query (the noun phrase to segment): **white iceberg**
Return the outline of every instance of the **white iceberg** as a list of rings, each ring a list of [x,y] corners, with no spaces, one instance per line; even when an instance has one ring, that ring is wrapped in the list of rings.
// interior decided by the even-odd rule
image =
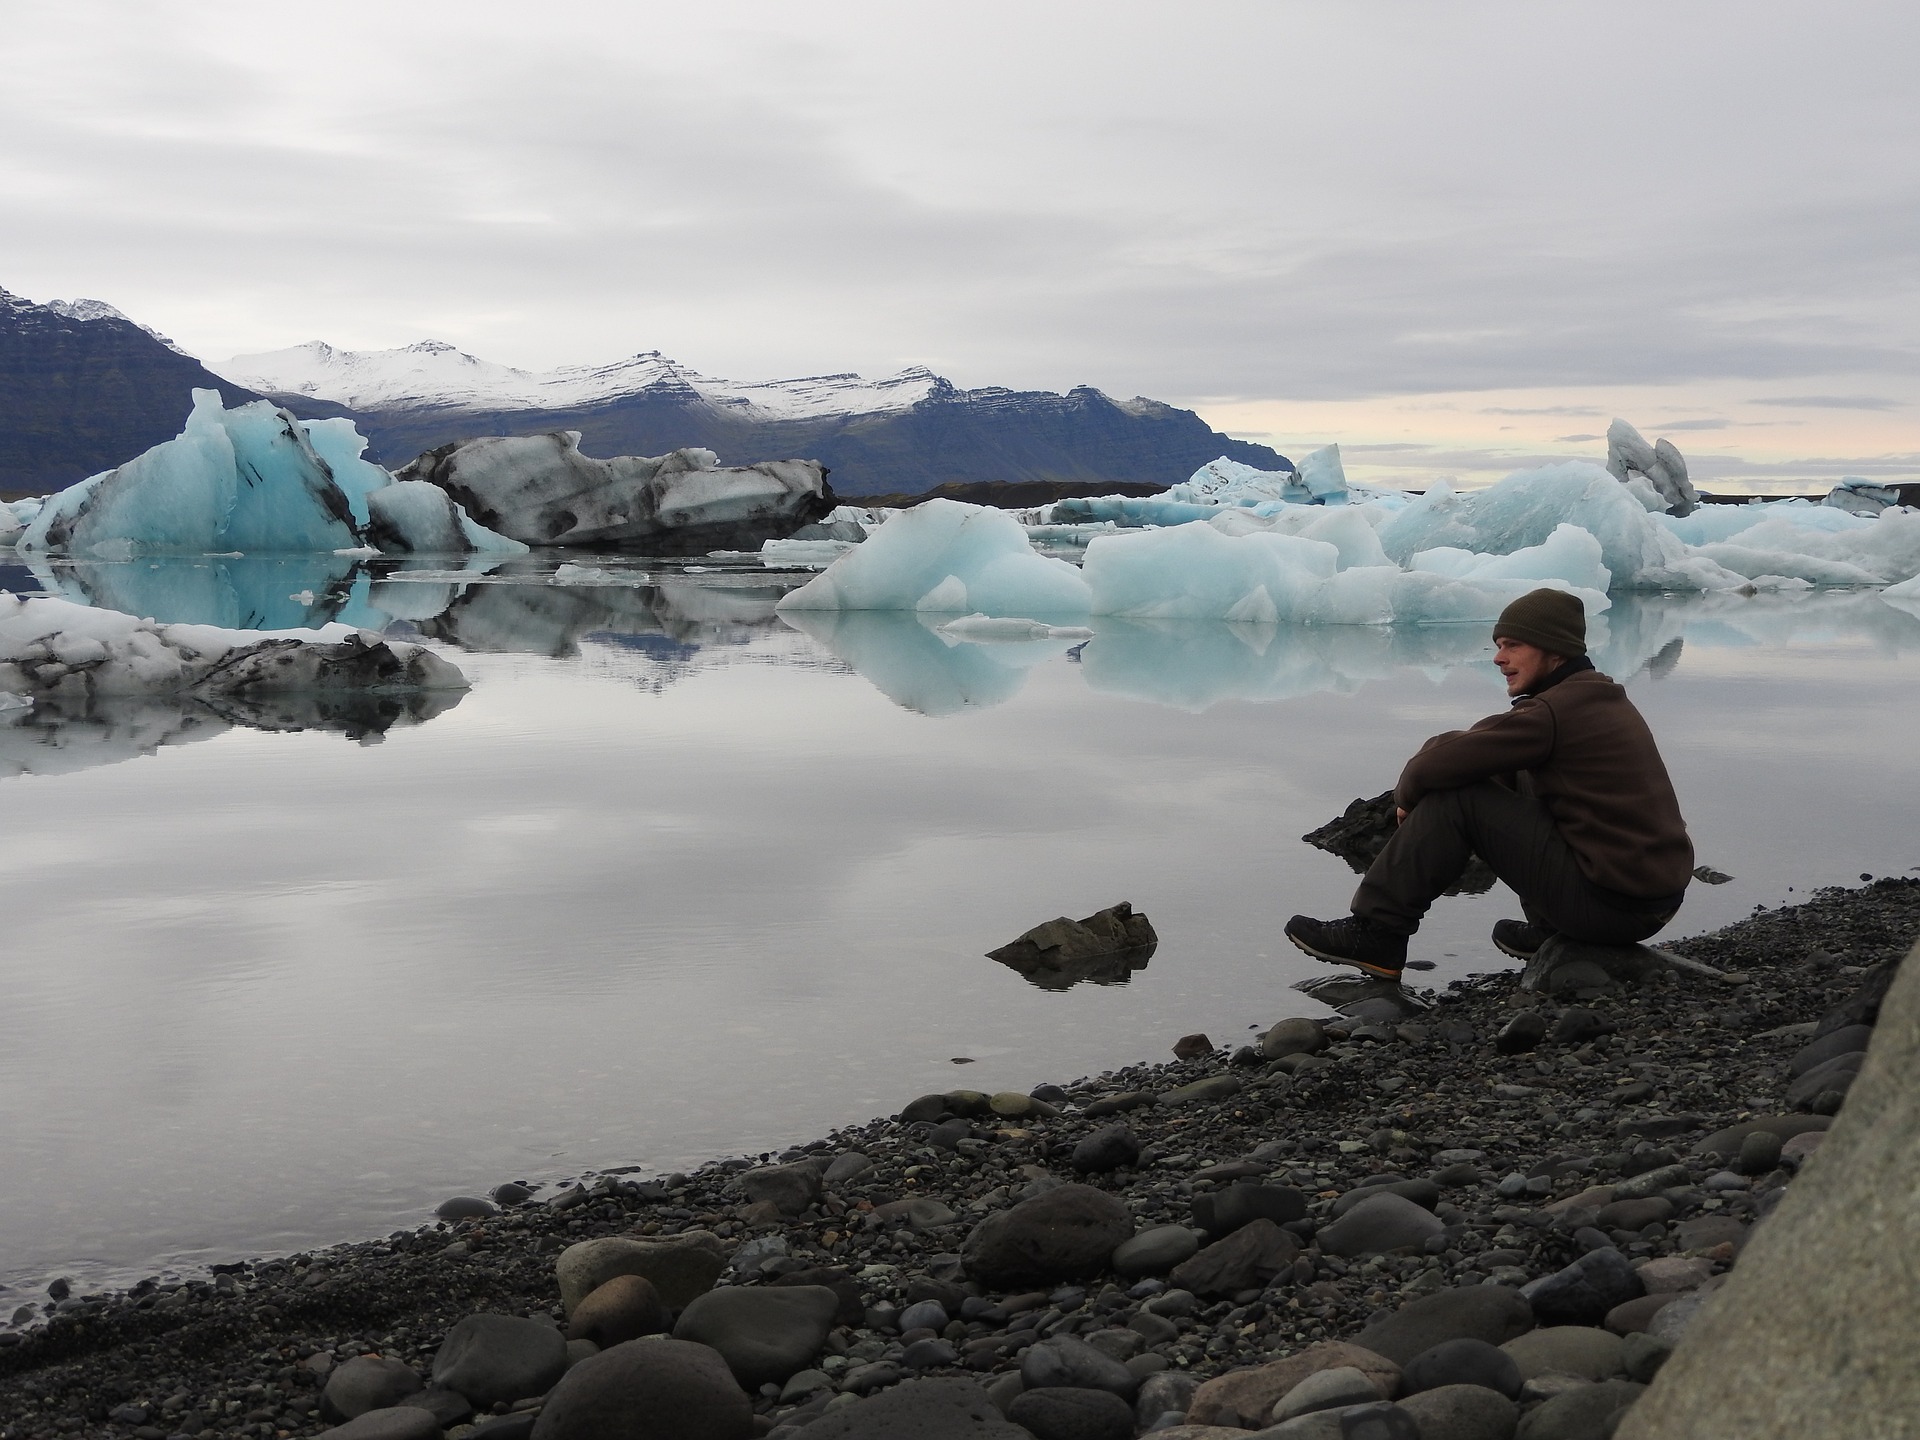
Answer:
[[[1087,614],[1090,598],[1088,582],[1072,564],[1033,553],[1023,526],[1001,511],[937,498],[893,515],[867,540],[779,602],[780,611],[893,610],[1038,618]]]
[[[445,491],[420,481],[398,481],[365,493],[366,535],[384,553],[452,553],[527,554],[529,546],[476,524]]]
[[[1608,448],[1606,467],[1646,509],[1685,517],[1699,505],[1699,498],[1689,478],[1685,461],[1678,449],[1664,438],[1650,446],[1638,430],[1624,419],[1613,419],[1607,432]]]

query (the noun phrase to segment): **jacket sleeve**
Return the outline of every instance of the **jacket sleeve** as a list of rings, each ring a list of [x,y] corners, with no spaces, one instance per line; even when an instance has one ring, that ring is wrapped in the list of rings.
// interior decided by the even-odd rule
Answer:
[[[1503,713],[1485,718],[1467,730],[1449,732],[1432,738],[1406,763],[1395,788],[1395,804],[1410,811],[1427,792],[1453,789],[1506,776],[1543,764],[1552,756],[1557,726],[1550,706],[1540,700],[1526,700]]]

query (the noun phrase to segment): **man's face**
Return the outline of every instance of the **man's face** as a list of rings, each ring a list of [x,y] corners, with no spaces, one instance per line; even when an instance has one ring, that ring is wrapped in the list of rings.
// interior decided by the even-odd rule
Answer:
[[[1506,637],[1496,637],[1495,665],[1506,679],[1507,692],[1511,698],[1529,692],[1564,662],[1563,658],[1530,643]]]

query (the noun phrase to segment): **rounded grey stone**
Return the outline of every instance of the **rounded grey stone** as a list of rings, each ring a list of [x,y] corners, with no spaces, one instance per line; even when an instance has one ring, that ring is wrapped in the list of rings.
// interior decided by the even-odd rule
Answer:
[[[1519,1409],[1513,1400],[1495,1390],[1472,1384],[1458,1384],[1439,1387],[1402,1398],[1398,1403],[1415,1420],[1423,1440],[1512,1440],[1518,1421]]]
[[[1201,1241],[1199,1234],[1190,1227],[1172,1224],[1156,1226],[1142,1231],[1115,1248],[1111,1260],[1112,1268],[1124,1278],[1135,1279],[1152,1275],[1163,1275],[1198,1252]]]
[[[494,1314],[478,1314],[465,1317],[450,1329],[433,1362],[432,1377],[436,1385],[458,1392],[479,1408],[544,1395],[560,1378],[567,1366],[566,1340],[554,1326],[534,1319]]]
[[[1098,1389],[1050,1388],[1027,1391],[1014,1399],[1007,1412],[1007,1418],[1039,1440],[1134,1440],[1134,1411],[1120,1396]]]
[[[727,1287],[706,1292],[686,1307],[673,1327],[674,1338],[709,1346],[722,1356],[741,1385],[751,1391],[766,1383],[784,1383],[790,1376],[807,1367],[823,1347],[839,1306],[839,1295],[825,1286],[791,1286],[783,1287]]]
[[[1136,1392],[1140,1382],[1125,1365],[1075,1337],[1055,1336],[1031,1345],[1021,1358],[1020,1375],[1028,1390],[1057,1387],[1104,1390],[1130,1400]]]
[[[326,1440],[438,1440],[442,1432],[440,1421],[426,1410],[411,1405],[370,1410],[343,1424],[322,1432]]]
[[[324,1417],[336,1420],[350,1420],[372,1410],[397,1406],[402,1399],[424,1388],[424,1381],[414,1370],[400,1362],[373,1356],[357,1356],[333,1368],[322,1394],[322,1409]]]
[[[684,1341],[649,1337],[619,1344],[572,1367],[550,1393],[534,1426],[532,1440],[749,1440],[754,1434],[752,1402],[735,1380],[721,1356],[709,1347]]]

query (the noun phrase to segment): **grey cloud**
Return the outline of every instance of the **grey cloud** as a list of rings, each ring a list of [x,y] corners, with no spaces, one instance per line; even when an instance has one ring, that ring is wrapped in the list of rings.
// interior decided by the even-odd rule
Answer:
[[[1866,395],[1846,396],[1813,395],[1790,397],[1755,397],[1747,403],[1758,405],[1799,408],[1886,411],[1907,408],[1907,402],[1886,397]]]
[[[1596,442],[1605,440],[1604,435],[1586,434],[1578,434],[1565,436],[1555,437],[1556,443],[1577,443]]]
[[[1683,432],[1688,431],[1714,431],[1726,429],[1732,422],[1722,418],[1696,418],[1661,423],[1653,428],[1665,431]]]

